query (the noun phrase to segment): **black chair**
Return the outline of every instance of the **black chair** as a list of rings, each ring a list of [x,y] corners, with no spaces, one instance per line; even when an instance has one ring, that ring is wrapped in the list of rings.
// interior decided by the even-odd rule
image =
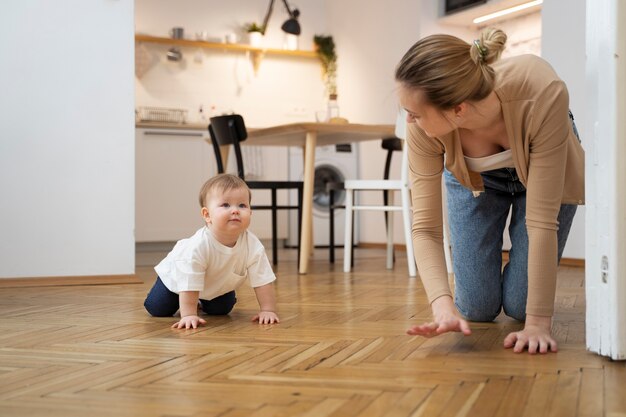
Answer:
[[[277,225],[277,211],[294,209],[298,210],[298,262],[300,253],[299,248],[302,214],[303,181],[246,181],[245,176],[244,167],[240,144],[247,139],[247,131],[242,116],[234,114],[234,115],[219,116],[210,118],[210,124],[208,128],[217,162],[218,173],[225,173],[224,162],[221,155],[220,146],[232,145],[234,149],[236,159],[238,176],[245,181],[250,189],[262,189],[271,191],[271,205],[251,205],[252,210],[271,210],[272,214],[272,261],[275,266],[278,262]],[[296,189],[298,193],[298,205],[277,205],[277,189]]]
[[[335,193],[342,192],[345,188],[343,182],[328,182],[326,185],[326,190],[329,195],[329,232],[330,236],[329,241],[329,259],[330,263],[335,263],[335,257],[334,220],[334,211],[337,209],[345,209],[345,205],[339,204],[335,204]],[[383,179],[387,180],[389,177],[393,152],[398,151],[402,151],[402,140],[396,137],[383,138],[381,145],[383,149],[387,150]],[[389,191],[386,189],[383,193],[383,197],[384,205],[388,205],[388,195]],[[388,212],[384,212],[385,216],[385,222],[386,228],[388,223]],[[351,256],[351,263],[353,267],[354,256]],[[349,249],[353,250],[354,246]],[[395,260],[395,253],[394,255],[394,262]]]

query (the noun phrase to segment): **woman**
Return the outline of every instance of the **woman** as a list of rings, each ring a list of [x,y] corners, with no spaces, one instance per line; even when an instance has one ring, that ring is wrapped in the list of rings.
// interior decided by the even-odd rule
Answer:
[[[508,334],[503,345],[517,352],[544,353],[558,350],[551,333],[557,268],[577,206],[584,200],[584,154],[576,133],[569,107],[568,90],[547,62],[531,54],[498,61],[506,41],[505,32],[487,28],[472,45],[449,35],[433,35],[418,41],[403,57],[396,70],[401,105],[407,111],[409,158],[414,216],[412,229],[417,264],[433,313],[433,322],[411,327],[406,333],[429,337],[451,331],[471,334],[468,321],[490,322],[503,310],[509,316],[525,322],[523,330]],[[454,302],[448,283],[442,241],[441,175],[445,179],[455,278]],[[508,264],[502,269],[502,237],[508,214],[512,208],[509,235],[512,243]]]

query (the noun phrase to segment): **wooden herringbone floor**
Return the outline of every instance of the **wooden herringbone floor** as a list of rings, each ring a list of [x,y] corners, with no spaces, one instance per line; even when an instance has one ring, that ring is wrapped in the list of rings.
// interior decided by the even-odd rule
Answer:
[[[150,318],[142,308],[143,297],[155,278],[150,267],[137,268],[144,285],[74,286],[0,289],[0,416],[191,416],[195,417],[364,416],[533,416],[626,416],[626,365],[585,352],[583,269],[561,268],[559,278],[555,324],[560,353],[544,355],[515,354],[501,347],[505,334],[522,326],[504,317],[491,324],[474,324],[471,337],[453,334],[427,340],[403,334],[409,325],[429,318],[429,309],[420,282],[406,277],[406,259],[400,256],[394,271],[385,271],[383,250],[357,250],[356,268],[349,275],[341,272],[341,264],[329,266],[325,252],[317,252],[310,275],[298,276],[294,251],[281,252],[277,287],[281,325],[263,327],[249,321],[258,308],[252,291],[244,287],[238,294],[239,301],[230,317],[208,318],[209,325],[196,330],[170,330],[173,319]]]

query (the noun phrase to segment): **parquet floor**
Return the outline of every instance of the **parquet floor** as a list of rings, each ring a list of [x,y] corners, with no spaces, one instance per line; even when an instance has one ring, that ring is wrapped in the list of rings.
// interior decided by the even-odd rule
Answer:
[[[429,310],[420,281],[407,278],[406,261],[400,254],[394,271],[385,271],[383,250],[356,250],[356,266],[351,274],[341,273],[341,262],[331,267],[324,252],[317,253],[310,275],[298,276],[294,250],[281,253],[277,287],[281,325],[260,326],[249,321],[258,308],[252,290],[244,287],[238,294],[239,302],[229,317],[209,318],[209,325],[195,330],[170,330],[173,319],[150,318],[141,305],[154,276],[150,267],[137,268],[145,284],[0,289],[0,416],[128,416],[253,417],[448,416],[528,416],[626,417],[626,365],[585,352],[583,269],[562,268],[559,277],[555,325],[560,353],[541,356],[517,355],[501,347],[505,334],[522,326],[502,316],[494,323],[474,325],[471,337],[452,334],[429,340],[404,335],[407,326],[429,318]]]

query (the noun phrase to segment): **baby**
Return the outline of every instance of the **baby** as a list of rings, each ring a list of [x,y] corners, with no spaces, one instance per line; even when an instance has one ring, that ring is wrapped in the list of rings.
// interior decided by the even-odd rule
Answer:
[[[235,175],[219,174],[206,182],[201,189],[199,197],[202,217],[207,224],[189,238],[178,241],[171,252],[155,268],[158,276],[144,303],[145,308],[154,317],[171,317],[180,309],[180,319],[172,328],[194,328],[207,322],[198,315],[198,300],[203,311],[209,315],[227,315],[236,303],[235,291],[247,278],[254,289],[261,311],[251,319],[262,324],[280,323],[276,311],[276,299],[273,284],[276,278],[272,270],[263,246],[257,237],[248,231],[251,215],[251,193],[245,182]]]

